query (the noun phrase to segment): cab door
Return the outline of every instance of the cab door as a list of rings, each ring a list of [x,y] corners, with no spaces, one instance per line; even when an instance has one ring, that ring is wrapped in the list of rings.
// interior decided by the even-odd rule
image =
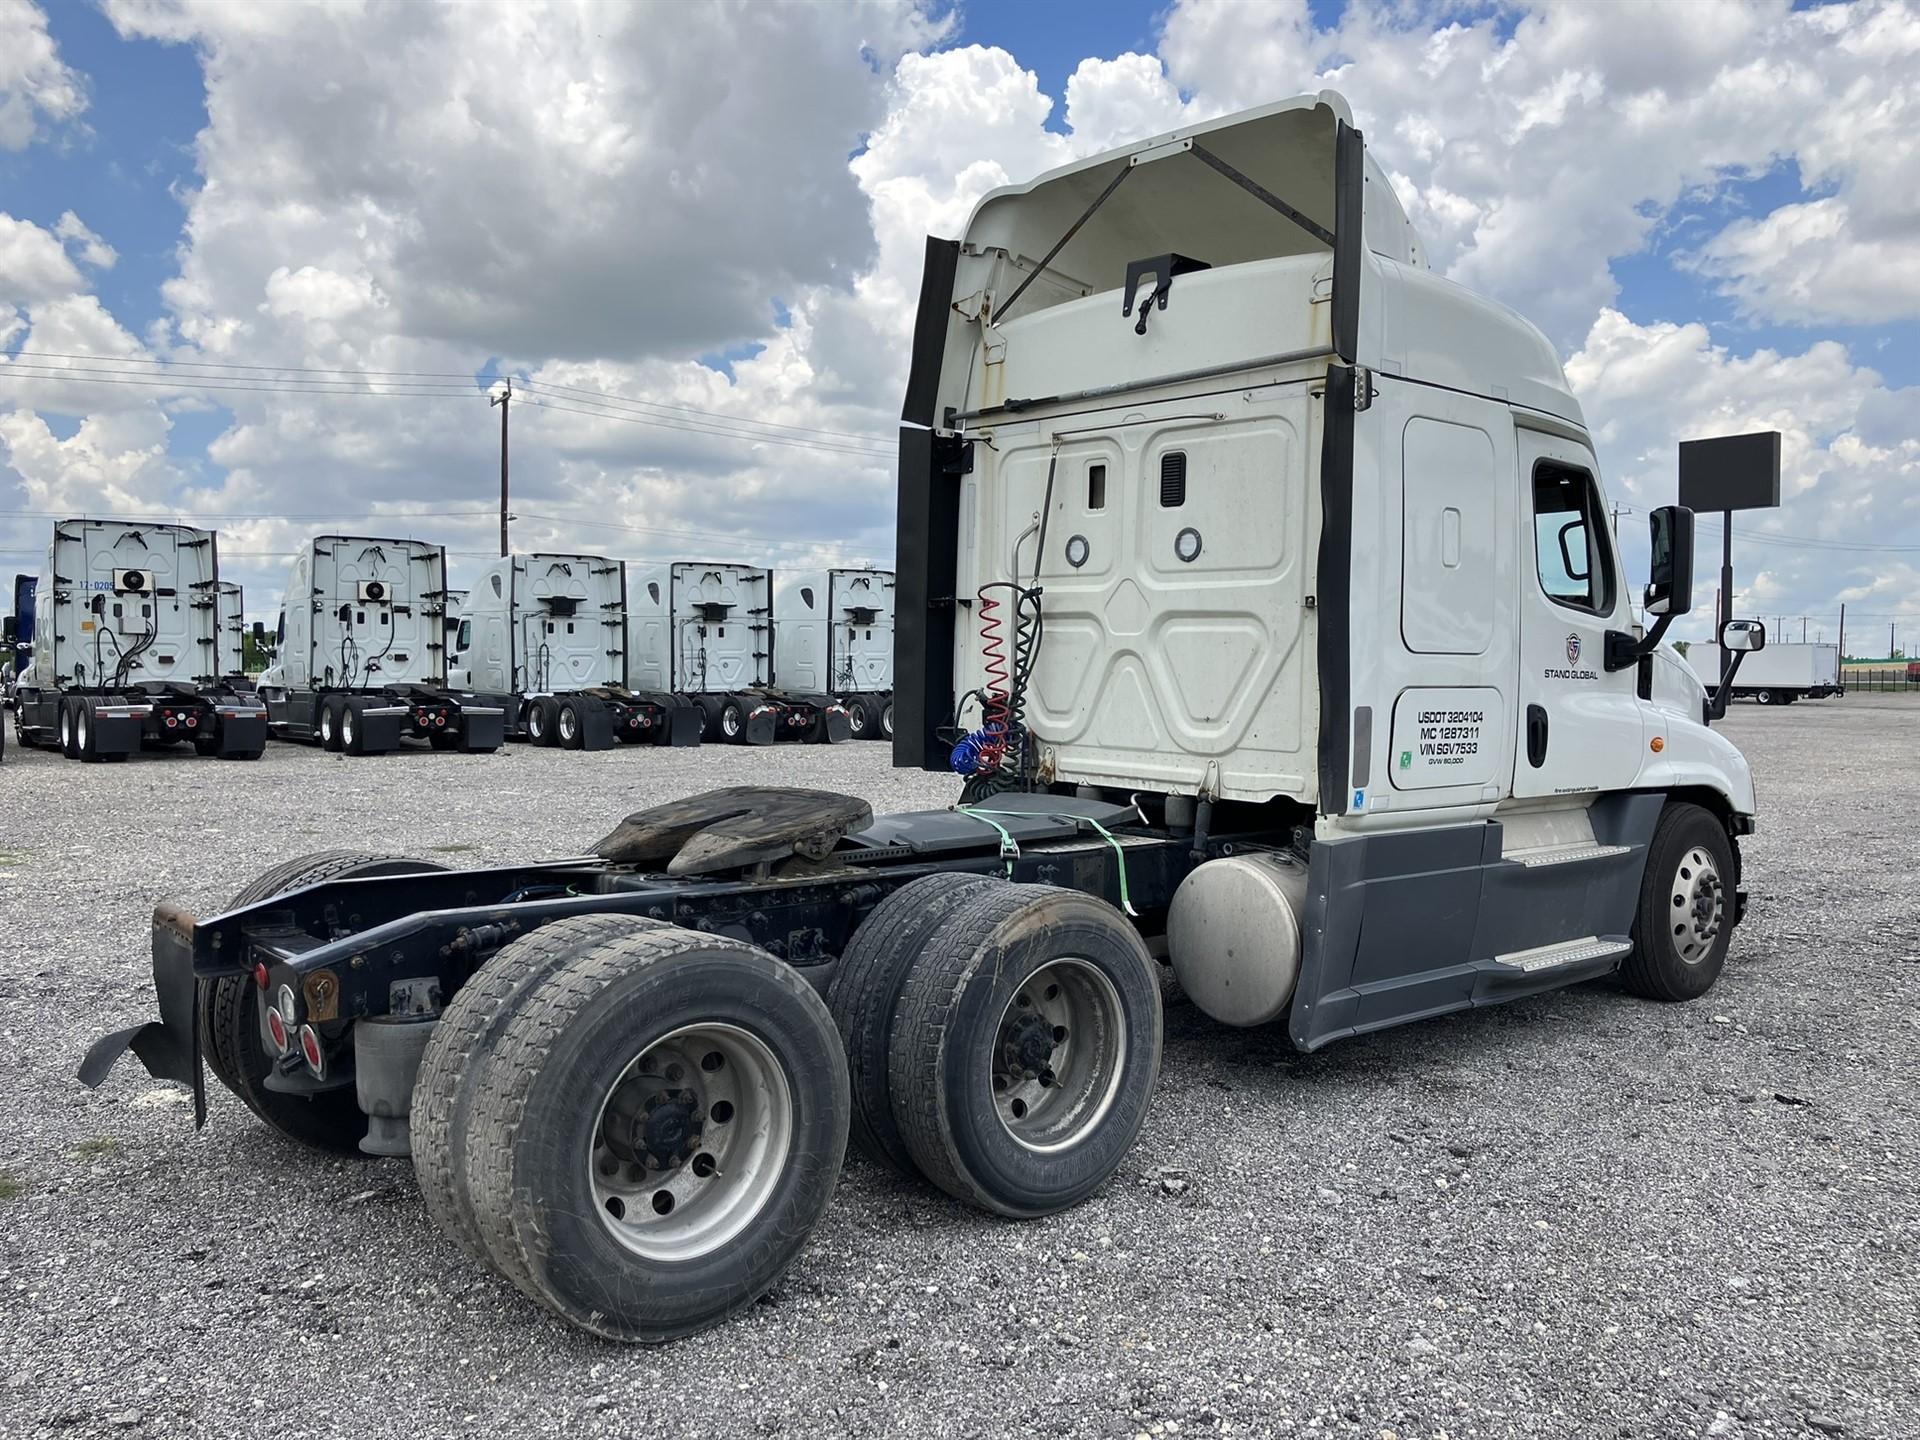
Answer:
[[[1625,788],[1632,785],[1642,765],[1643,721],[1633,666],[1609,673],[1604,666],[1606,632],[1632,629],[1631,607],[1591,449],[1583,442],[1524,428],[1518,430],[1521,548],[1528,556],[1520,589],[1521,638],[1520,699],[1513,792],[1516,797],[1552,796]]]

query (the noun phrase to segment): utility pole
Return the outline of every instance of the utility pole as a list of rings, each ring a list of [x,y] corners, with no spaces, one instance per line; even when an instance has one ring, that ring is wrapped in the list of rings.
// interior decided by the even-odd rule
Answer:
[[[503,559],[510,554],[509,535],[509,412],[512,395],[511,376],[506,379],[504,392],[490,399],[490,406],[497,405],[500,409],[500,554]]]
[[[1806,643],[1807,633],[1807,617],[1803,615],[1802,620],[1802,644]]]
[[[1840,604],[1838,646],[1842,660],[1846,658],[1845,637],[1845,601]]]

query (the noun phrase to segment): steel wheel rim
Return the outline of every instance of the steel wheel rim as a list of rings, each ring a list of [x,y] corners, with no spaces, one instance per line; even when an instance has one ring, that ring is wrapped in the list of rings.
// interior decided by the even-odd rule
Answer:
[[[1684,964],[1697,965],[1706,958],[1719,934],[1725,911],[1725,889],[1715,860],[1703,847],[1693,846],[1683,855],[1676,869],[1671,890],[1671,919],[1674,949]]]
[[[738,735],[742,727],[742,721],[737,707],[729,706],[722,710],[721,719],[721,727],[722,733],[730,738]]]
[[[543,737],[545,729],[544,715],[541,709],[537,706],[528,712],[526,725],[530,738],[537,741]]]
[[[863,705],[857,703],[847,708],[850,730],[853,735],[862,735],[867,727],[867,715]]]
[[[577,718],[571,708],[564,708],[559,713],[557,725],[560,737],[564,741],[571,741],[578,731]]]
[[[792,1093],[784,1070],[766,1041],[736,1025],[708,1022],[684,1026],[655,1041],[625,1067],[601,1101],[586,1156],[596,1211],[611,1236],[625,1249],[651,1262],[684,1262],[700,1258],[728,1244],[765,1209],[784,1172],[794,1130]]]
[[[1118,1096],[1128,1051],[1126,1018],[1117,989],[1105,972],[1081,957],[1067,955],[1036,969],[1010,998],[997,1027],[992,1056],[991,1097],[1001,1125],[1014,1142],[1035,1153],[1055,1154],[1084,1142],[1112,1110]]]

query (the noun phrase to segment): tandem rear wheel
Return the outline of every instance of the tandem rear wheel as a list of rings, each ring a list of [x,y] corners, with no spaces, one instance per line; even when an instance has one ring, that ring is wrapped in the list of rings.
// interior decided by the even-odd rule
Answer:
[[[916,1170],[948,1194],[990,1212],[1020,1218],[1050,1214],[1081,1202],[1111,1177],[1141,1132],[1157,1079],[1162,1051],[1161,1000],[1155,965],[1132,924],[1105,901],[1071,890],[944,874],[913,882],[877,907],[857,932],[830,990],[830,1001],[848,1051],[856,1106],[853,1133],[861,1149],[895,1168]]]
[[[455,998],[430,1040],[415,1089],[411,1121],[416,1169],[435,1220],[469,1253],[478,1253],[530,1298],[581,1328],[620,1342],[659,1342],[706,1329],[751,1304],[777,1280],[831,1202],[846,1144],[848,1101],[845,1058],[827,1008],[797,971],[751,945],[629,917],[602,915],[555,922],[502,949]]]

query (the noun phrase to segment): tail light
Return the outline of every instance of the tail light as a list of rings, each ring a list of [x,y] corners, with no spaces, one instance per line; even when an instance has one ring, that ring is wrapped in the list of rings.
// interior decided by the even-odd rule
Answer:
[[[188,728],[193,728],[197,727],[198,721],[198,715],[189,713],[185,718],[185,723]]]
[[[316,1080],[323,1080],[325,1076],[325,1057],[317,1031],[311,1024],[300,1026],[298,1036],[301,1053],[309,1070]]]
[[[287,1028],[277,1009],[269,1009],[267,1016],[267,1025],[269,1036],[277,1054],[284,1055],[288,1049],[288,1035]]]
[[[269,973],[268,968],[264,962],[260,962],[255,965],[253,972],[253,977],[257,986],[264,991],[269,987]]]
[[[436,723],[443,728],[448,722],[449,718],[448,712],[444,711],[438,712]]]
[[[161,712],[164,725],[168,728],[176,728],[179,722],[178,718],[171,710]]]

